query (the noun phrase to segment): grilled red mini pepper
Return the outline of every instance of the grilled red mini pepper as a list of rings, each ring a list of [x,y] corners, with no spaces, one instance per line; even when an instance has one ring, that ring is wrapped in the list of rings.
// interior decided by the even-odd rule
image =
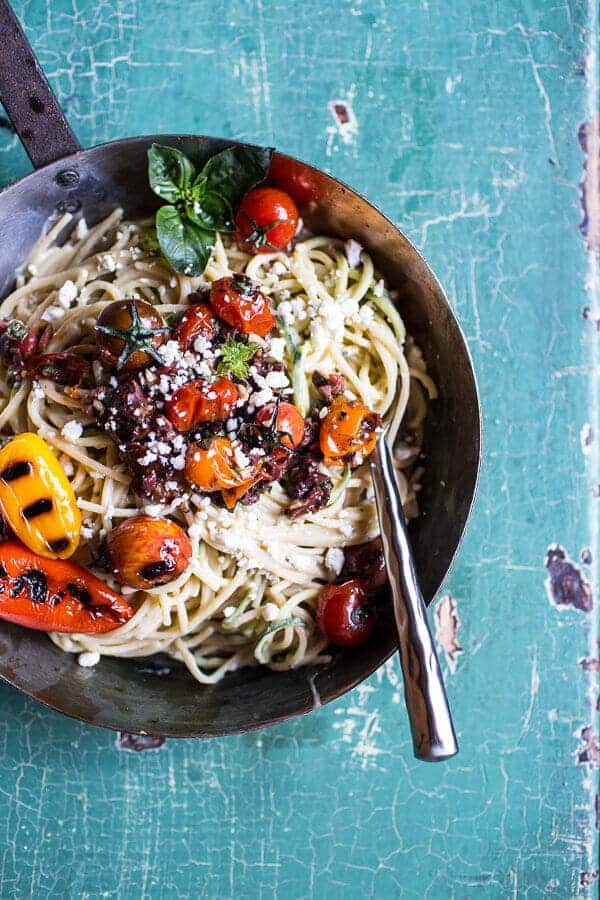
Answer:
[[[0,618],[36,630],[88,634],[109,632],[129,620],[135,612],[124,599],[84,568],[70,561],[47,559],[33,552],[16,540],[0,544]]]

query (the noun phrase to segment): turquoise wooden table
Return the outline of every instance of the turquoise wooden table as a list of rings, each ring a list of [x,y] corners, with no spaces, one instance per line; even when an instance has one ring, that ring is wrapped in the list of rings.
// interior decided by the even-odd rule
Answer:
[[[482,390],[486,452],[479,497],[466,540],[434,611],[461,747],[457,759],[430,767],[412,759],[398,666],[392,661],[356,690],[310,716],[249,736],[202,743],[170,741],[150,752],[136,752],[131,740],[65,720],[0,684],[0,896],[43,898],[336,898],[593,897],[598,889],[599,768],[597,567],[599,494],[598,403],[600,210],[596,3],[507,0],[496,3],[429,0],[344,0],[330,4],[271,1],[18,0],[17,10],[83,145],[138,133],[189,131],[273,144],[339,176],[372,198],[423,251],[444,284],[469,338]],[[0,121],[0,183],[29,170],[25,156],[4,117]]]

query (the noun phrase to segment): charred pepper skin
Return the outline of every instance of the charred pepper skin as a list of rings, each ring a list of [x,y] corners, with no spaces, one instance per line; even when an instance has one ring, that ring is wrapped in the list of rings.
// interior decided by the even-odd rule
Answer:
[[[66,559],[74,553],[80,541],[81,514],[72,488],[63,469],[48,444],[39,435],[24,432],[11,439],[0,451],[0,509],[4,518],[19,539],[34,552],[50,559]]]
[[[33,552],[17,540],[0,544],[0,618],[32,629],[65,633],[94,634],[111,631],[128,621],[134,614],[133,608],[121,597],[90,572],[71,561],[45,558]]]

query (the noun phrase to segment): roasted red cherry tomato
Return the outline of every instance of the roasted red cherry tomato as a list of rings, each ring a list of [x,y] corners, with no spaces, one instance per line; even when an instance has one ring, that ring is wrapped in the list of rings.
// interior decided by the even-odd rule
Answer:
[[[187,568],[192,552],[192,547],[188,537],[182,528],[176,523],[169,519],[141,515],[127,519],[107,535],[107,547],[113,575],[120,584],[139,589],[148,589],[173,581]]]
[[[99,579],[82,567],[71,561],[41,557],[16,540],[0,544],[0,618],[36,630],[89,634],[109,632],[129,620],[135,612],[128,603]]]
[[[174,338],[179,344],[183,351],[188,350],[193,346],[195,339],[201,336],[209,340],[213,339],[215,331],[214,327],[215,319],[214,313],[208,304],[204,302],[200,302],[189,307],[184,314],[177,326],[174,333]]]
[[[359,645],[368,639],[373,631],[374,617],[372,610],[366,605],[367,591],[366,581],[357,579],[348,581],[340,585],[327,585],[321,590],[317,610],[317,624],[323,633],[332,644],[348,647]]]
[[[376,446],[376,429],[381,421],[379,416],[357,401],[350,401],[339,395],[333,401],[326,416],[321,422],[319,438],[320,448],[327,464],[340,465],[349,464],[353,466],[360,465]]]
[[[210,298],[211,306],[219,318],[246,334],[251,333],[264,337],[271,331],[274,326],[275,322],[270,299],[261,291],[251,279],[242,274],[237,273],[232,276],[221,278],[212,284]]]
[[[201,379],[188,382],[180,387],[166,405],[167,415],[172,424],[180,431],[187,431],[200,424],[224,419],[233,411],[239,398],[239,391],[235,384],[227,377],[221,376],[212,383]]]
[[[251,253],[272,252],[286,247],[294,237],[298,223],[298,211],[294,200],[284,191],[271,187],[258,187],[246,194],[235,217],[236,239],[241,249]]]
[[[304,418],[294,405],[286,402],[280,402],[276,422],[273,422],[275,404],[271,403],[260,408],[255,418],[256,423],[265,426],[271,426],[276,433],[281,435],[280,441],[283,446],[289,449],[295,449],[301,444],[304,437],[305,429]]]

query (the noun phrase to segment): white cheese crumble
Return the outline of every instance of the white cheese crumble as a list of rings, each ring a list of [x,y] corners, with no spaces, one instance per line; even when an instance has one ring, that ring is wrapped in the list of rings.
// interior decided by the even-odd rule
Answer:
[[[88,233],[88,227],[85,218],[81,217],[78,222],[75,230],[75,234],[76,238],[80,240],[86,237]]]
[[[78,659],[78,664],[83,667],[92,667],[98,664],[100,660],[100,654],[95,651],[86,651],[79,654]]]
[[[266,387],[257,392],[252,394],[252,403],[254,407],[260,407],[265,405],[270,402],[273,398],[273,394],[272,390],[268,387]]]
[[[384,282],[382,278],[374,285],[373,292],[376,297],[380,297],[383,296],[384,290]]]
[[[58,301],[66,308],[68,308],[71,302],[76,299],[78,293],[78,289],[72,280],[66,280],[58,292]]]
[[[158,349],[159,354],[164,361],[166,365],[171,365],[181,359],[181,349],[177,341],[173,340],[169,340]]]
[[[356,268],[360,263],[361,254],[363,249],[360,243],[353,239],[346,241],[344,246],[347,260],[350,268]]]
[[[71,420],[64,425],[61,430],[61,435],[70,442],[75,442],[83,435],[83,426],[78,420]]]
[[[283,361],[285,352],[286,343],[284,338],[273,338],[268,349],[268,356],[277,361]]]
[[[284,372],[274,371],[269,371],[265,377],[266,386],[270,388],[283,388],[289,386],[289,380]]]
[[[340,548],[329,548],[326,553],[325,558],[325,565],[328,570],[332,572],[335,577],[339,575],[343,567],[345,559],[344,551]]]
[[[276,620],[279,616],[279,609],[277,605],[271,602],[266,602],[262,608],[262,616],[265,622],[272,622]]]

